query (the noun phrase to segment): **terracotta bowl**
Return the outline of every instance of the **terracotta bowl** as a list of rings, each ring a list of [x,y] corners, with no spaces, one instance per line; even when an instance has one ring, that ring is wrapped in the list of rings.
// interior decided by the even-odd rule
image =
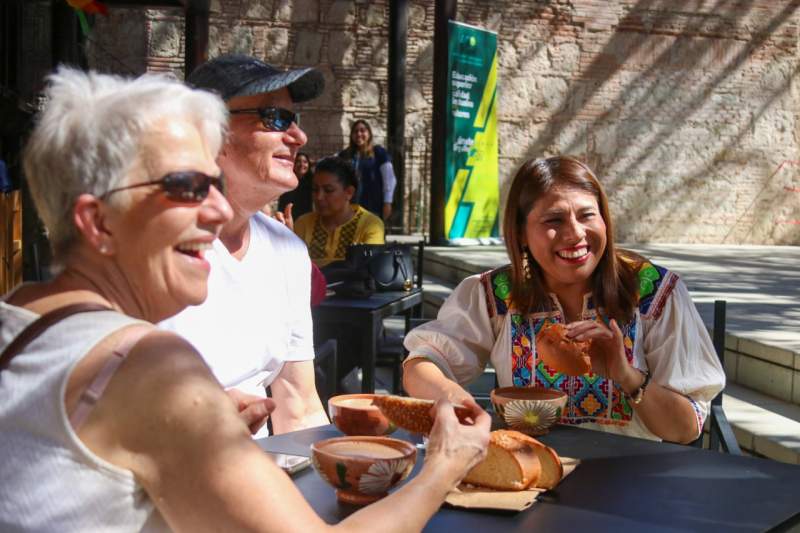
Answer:
[[[328,402],[328,409],[331,420],[338,429],[347,435],[356,436],[381,436],[390,434],[397,429],[383,414],[377,406],[371,405],[375,394],[348,394],[331,397]]]
[[[328,439],[317,442],[311,445],[313,466],[322,479],[334,487],[339,501],[354,505],[367,505],[387,495],[389,489],[408,477],[412,470],[416,460],[416,447],[411,443],[387,437],[348,436]]]
[[[511,428],[532,435],[543,435],[560,419],[567,401],[567,394],[560,390],[537,387],[505,387],[494,389],[490,395],[490,399],[496,413]]]

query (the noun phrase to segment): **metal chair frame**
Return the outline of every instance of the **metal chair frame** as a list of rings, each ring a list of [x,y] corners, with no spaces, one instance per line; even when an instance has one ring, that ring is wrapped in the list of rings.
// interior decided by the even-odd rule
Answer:
[[[734,455],[743,455],[722,406],[723,392],[721,391],[711,402],[710,411],[708,417],[709,444],[707,449],[718,450]],[[716,300],[714,304],[713,331],[713,342],[720,364],[724,366],[724,361],[726,326],[726,300]],[[704,436],[701,432],[701,436],[690,445],[697,447],[702,447]]]
[[[397,394],[403,394],[401,381],[402,369],[402,362],[407,354],[401,343],[400,350],[389,348],[378,352],[378,361],[381,362],[389,361],[392,367],[392,393]],[[425,241],[421,240],[416,243],[417,250],[415,280],[415,286],[421,289],[423,284],[424,258]],[[405,330],[404,337],[412,329],[411,322],[421,320],[424,322],[431,319],[421,319],[422,309],[421,305],[405,317]]]

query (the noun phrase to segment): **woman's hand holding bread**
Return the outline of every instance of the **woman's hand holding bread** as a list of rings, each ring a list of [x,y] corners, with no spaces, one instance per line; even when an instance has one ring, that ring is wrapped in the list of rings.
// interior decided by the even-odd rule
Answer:
[[[591,346],[589,350],[593,372],[610,379],[619,384],[627,392],[631,392],[637,389],[643,380],[642,374],[629,363],[625,353],[623,335],[616,321],[612,318],[608,326],[600,320],[590,320],[574,322],[566,325],[567,337],[579,341],[591,340]]]
[[[435,420],[428,440],[425,462],[442,469],[439,473],[446,476],[452,487],[456,486],[471,468],[483,460],[486,456],[491,422],[491,418],[472,398],[462,400],[462,405],[470,411],[470,417],[473,421],[472,425],[461,424],[453,409],[453,405],[446,399],[439,399],[431,410]]]

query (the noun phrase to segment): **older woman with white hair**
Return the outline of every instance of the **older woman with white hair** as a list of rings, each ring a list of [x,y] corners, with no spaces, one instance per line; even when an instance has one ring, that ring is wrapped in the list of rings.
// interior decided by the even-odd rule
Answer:
[[[146,76],[133,80],[63,69],[49,79],[48,101],[26,148],[24,168],[36,206],[48,229],[60,271],[50,282],[25,284],[6,295],[0,305],[0,475],[0,531],[138,531],[144,528],[169,528],[188,531],[225,530],[277,531],[327,529],[285,474],[253,442],[249,435],[274,406],[269,399],[229,398],[191,345],[173,333],[157,330],[152,324],[206,298],[209,265],[202,256],[232,212],[222,193],[223,178],[215,161],[224,133],[227,115],[221,99],[162,77]],[[440,505],[446,493],[486,451],[488,417],[475,406],[473,426],[459,424],[449,404],[440,401],[424,470],[396,494],[347,518],[339,527],[353,531],[373,529],[377,522],[387,531],[419,530]]]

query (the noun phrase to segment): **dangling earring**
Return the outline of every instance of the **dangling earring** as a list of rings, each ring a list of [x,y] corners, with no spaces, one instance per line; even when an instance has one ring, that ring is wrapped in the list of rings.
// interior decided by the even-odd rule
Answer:
[[[522,248],[522,268],[524,277],[526,281],[530,281],[532,278],[530,263],[529,261],[527,248]]]

